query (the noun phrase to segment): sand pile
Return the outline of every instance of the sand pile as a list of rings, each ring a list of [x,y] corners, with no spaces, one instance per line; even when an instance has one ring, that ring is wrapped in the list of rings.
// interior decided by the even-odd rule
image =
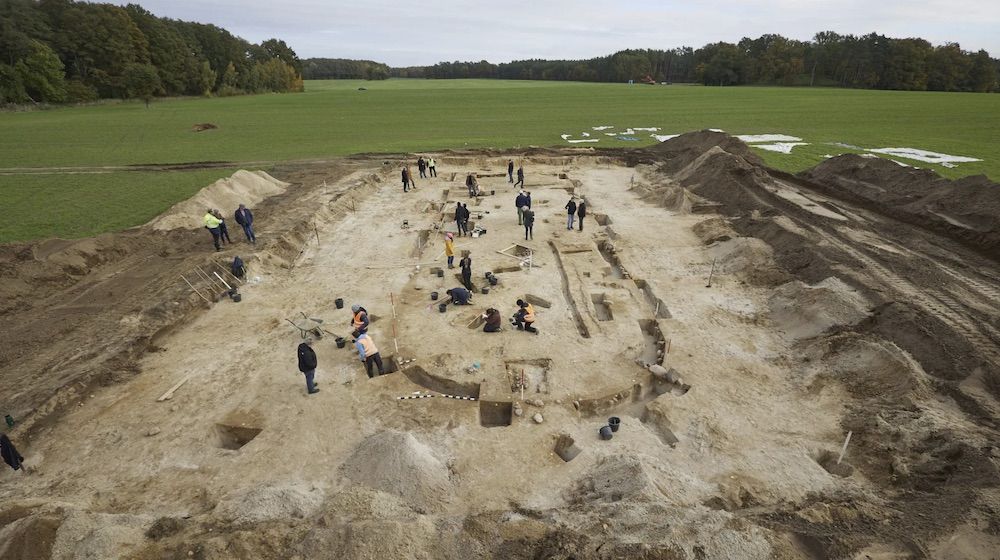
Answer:
[[[984,176],[972,176],[953,181],[943,178],[933,171],[901,166],[889,160],[848,154],[827,160],[799,175],[831,192],[869,204],[881,211],[912,223],[937,230],[995,256],[1000,256],[1000,184],[994,183]]]
[[[928,397],[930,393],[927,375],[919,364],[908,354],[891,342],[871,337],[863,337],[854,333],[844,333],[819,342],[807,351],[807,356],[819,355],[815,366],[820,379],[838,381],[857,398],[892,403],[903,403],[915,398]]]
[[[724,218],[711,218],[696,224],[693,228],[693,232],[707,245],[718,242],[727,241],[738,236],[738,235]]]
[[[574,492],[574,501],[581,502],[592,502],[596,501],[611,502],[617,502],[629,498],[638,498],[650,490],[652,485],[652,481],[639,456],[633,455],[614,455],[601,458],[591,470],[586,477],[579,481]]]
[[[710,257],[715,260],[715,275],[731,274],[742,280],[753,284],[766,286],[781,283],[787,280],[787,276],[776,265],[772,248],[762,240],[752,237],[740,237],[718,242],[708,247],[707,252]]]
[[[393,431],[384,431],[369,437],[363,441],[341,467],[341,473],[355,483],[401,497],[415,507],[423,509],[438,509],[448,497],[450,484],[448,468],[437,457],[438,453],[415,438],[412,434]]]
[[[147,225],[158,230],[168,230],[180,228],[193,228],[202,227],[202,220],[207,208],[218,208],[222,213],[231,229],[237,227],[232,215],[241,203],[251,208],[265,198],[284,192],[288,184],[274,178],[262,171],[251,171],[239,170],[229,178],[221,179],[202,189],[192,197],[175,205],[164,213],[150,221]]]
[[[828,330],[832,327],[854,325],[868,316],[870,305],[862,295],[834,276],[814,285],[809,285],[799,281],[792,281],[778,287],[769,299],[770,317],[774,324],[789,337],[795,340],[811,338]]]
[[[291,484],[287,485],[249,488],[219,503],[215,511],[220,517],[238,523],[254,523],[271,520],[302,519],[313,515],[322,506],[325,496],[323,491],[304,484]]]
[[[674,182],[664,182],[657,184],[649,185],[642,183],[637,183],[630,189],[646,202],[679,213],[691,213],[693,208],[705,202],[702,198],[692,193]]]

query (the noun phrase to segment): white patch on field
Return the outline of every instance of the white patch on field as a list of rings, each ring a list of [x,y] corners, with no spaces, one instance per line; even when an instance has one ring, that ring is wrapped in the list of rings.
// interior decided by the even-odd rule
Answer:
[[[953,168],[957,167],[954,163],[946,162],[942,162],[940,165],[947,168]]]
[[[568,143],[594,143],[599,142],[599,139],[579,139],[575,140],[567,140]]]
[[[797,146],[808,145],[808,143],[800,142],[778,142],[780,143],[764,144],[755,144],[753,147],[769,151],[787,154],[791,153],[793,148]]]
[[[572,135],[568,134],[563,134],[559,136],[564,140],[568,140]]]
[[[822,156],[822,157],[826,159],[830,159],[836,156],[830,154],[826,154]]]
[[[590,137],[590,133],[586,132],[582,132],[581,135],[581,136],[586,137]]]
[[[827,144],[831,145],[844,148],[856,150],[864,150],[861,147],[853,145],[840,142],[833,142]]]
[[[633,130],[637,131],[654,132],[661,130],[660,128],[656,127],[635,127]]]
[[[905,167],[913,167],[909,165],[900,161],[894,159],[890,159],[890,160],[900,166]]]
[[[983,161],[980,159],[963,156],[957,156],[934,152],[912,148],[880,148],[878,149],[868,149],[869,152],[904,158],[929,163],[942,164],[940,165],[948,164],[974,162]]]
[[[761,134],[759,135],[738,135],[737,138],[746,143],[767,143],[790,142],[800,142],[802,138],[781,134]]]
[[[654,134],[650,136],[658,141],[662,142],[680,136],[679,134],[663,135],[658,135]]]
[[[605,133],[606,136],[616,136],[619,134],[617,133],[612,132],[610,133]]]
[[[724,133],[725,131],[721,129],[712,128],[707,130],[714,132],[720,133]]]
[[[592,130],[596,131],[600,131],[607,130],[615,127],[611,125],[600,125],[602,126],[598,126],[592,127]]]

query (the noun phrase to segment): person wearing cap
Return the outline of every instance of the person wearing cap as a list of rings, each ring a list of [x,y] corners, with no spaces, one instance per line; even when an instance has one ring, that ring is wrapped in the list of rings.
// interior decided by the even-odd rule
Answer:
[[[356,304],[351,307],[353,314],[351,323],[353,328],[352,336],[356,338],[367,332],[370,323],[366,309]]]
[[[210,207],[203,218],[204,227],[210,231],[216,251],[220,251],[221,249],[220,243],[221,235],[220,224],[223,222],[215,216],[212,209]]]
[[[565,207],[568,216],[567,221],[567,230],[573,230],[573,223],[575,215],[577,209],[577,205],[573,197],[571,198]]]
[[[523,330],[531,333],[538,334],[538,330],[532,326],[535,320],[535,313],[532,305],[518,298],[517,303],[519,309],[511,319],[511,323],[519,330]]]
[[[385,373],[379,351],[370,336],[363,333],[355,340],[355,345],[358,351],[360,360],[365,364],[368,377],[373,379],[373,363],[377,368],[380,376]]]
[[[460,287],[449,289],[446,292],[451,299],[454,305],[471,305],[472,294],[468,289]]]
[[[239,204],[238,208],[235,212],[234,216],[236,223],[242,227],[248,242],[255,244],[256,242],[255,234],[252,227],[254,218],[252,212],[243,204]]]
[[[517,196],[515,200],[515,204],[517,208],[518,220],[518,224],[521,225],[523,224],[523,210],[527,205],[527,197],[525,191],[521,190]]]
[[[445,254],[447,257],[447,265],[449,269],[454,268],[454,244],[453,239],[454,235],[450,232],[445,234]]]
[[[303,342],[299,344],[297,349],[298,363],[299,370],[305,375],[306,385],[308,394],[313,394],[320,391],[316,386],[314,380],[315,372],[317,365],[317,358],[315,353],[311,346],[313,341],[311,337],[307,337]]]

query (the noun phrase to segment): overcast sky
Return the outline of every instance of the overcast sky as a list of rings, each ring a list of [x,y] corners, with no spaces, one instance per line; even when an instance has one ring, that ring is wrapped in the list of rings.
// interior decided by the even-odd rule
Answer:
[[[494,63],[526,58],[575,59],[603,55],[627,48],[697,47],[716,41],[736,42],[744,36],[755,37],[769,32],[807,41],[818,31],[831,30],[844,34],[863,34],[873,31],[893,37],[922,37],[934,43],[958,42],[967,50],[987,49],[994,57],[1000,56],[1000,1],[996,0],[729,0],[517,0],[505,2],[430,0],[405,2],[382,0],[138,0],[139,4],[159,16],[215,24],[254,43],[273,37],[285,40],[301,58],[318,57],[372,59],[394,66],[427,65],[441,61],[486,59]]]

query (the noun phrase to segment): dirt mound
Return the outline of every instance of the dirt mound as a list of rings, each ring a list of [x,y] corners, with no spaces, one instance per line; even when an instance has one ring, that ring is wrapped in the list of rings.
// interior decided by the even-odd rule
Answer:
[[[271,520],[301,519],[313,515],[320,507],[324,500],[324,492],[307,485],[294,484],[288,485],[250,488],[219,503],[215,511],[220,517],[238,523],[254,523]]]
[[[652,484],[651,478],[638,455],[615,455],[601,458],[584,479],[580,480],[574,493],[574,501],[581,502],[592,502],[596,501],[611,502],[617,502],[629,498],[637,498],[649,491]]]
[[[739,157],[754,165],[763,165],[763,161],[743,142],[737,138],[724,133],[703,130],[684,134],[657,144],[638,150],[629,151],[626,155],[626,161],[631,165],[642,163],[664,163],[667,171],[672,172],[678,171],[692,162],[714,147]]]
[[[24,560],[47,560],[52,557],[52,548],[62,520],[58,515],[38,514],[24,517],[8,523],[0,528],[0,558]]]
[[[652,185],[637,183],[631,189],[645,202],[662,207],[668,210],[680,213],[690,213],[697,207],[706,203],[705,200],[673,182],[666,182]]]
[[[877,338],[861,336],[855,333],[844,333],[818,342],[805,353],[816,358],[810,361],[816,364],[819,379],[836,381],[842,384],[851,394],[860,399],[890,403],[906,403],[918,398],[929,397],[931,392],[927,376],[922,367],[904,351],[891,342]]]
[[[716,243],[709,247],[707,252],[715,261],[715,274],[732,274],[744,281],[757,285],[768,286],[782,283],[787,281],[787,276],[776,265],[772,248],[762,240],[751,237],[740,237]]]
[[[812,286],[799,281],[792,281],[778,287],[769,299],[770,315],[772,320],[786,335],[795,340],[811,338],[835,327],[855,324],[867,317],[870,306],[863,296],[834,276]]]
[[[953,181],[944,178],[930,170],[905,167],[885,159],[846,154],[827,160],[812,168],[803,172],[799,176],[837,195],[867,203],[890,215],[918,225],[939,231],[995,257],[1000,257],[1000,185],[983,176],[972,176]]]
[[[731,228],[726,220],[722,218],[710,218],[696,224],[693,228],[693,232],[707,245],[719,242],[727,241],[738,236],[735,230]]]
[[[416,507],[430,510],[439,508],[447,498],[450,485],[448,468],[437,457],[438,453],[416,439],[412,434],[393,431],[384,431],[369,437],[363,441],[341,467],[342,474],[353,482],[400,497]]]
[[[207,208],[219,209],[232,228],[237,227],[232,218],[232,214],[241,203],[251,207],[268,197],[282,193],[288,187],[288,183],[280,181],[262,171],[250,171],[240,170],[228,178],[221,179],[202,189],[192,197],[175,205],[164,213],[150,221],[147,225],[158,230],[170,230],[180,228],[198,228],[202,226],[202,220]]]

